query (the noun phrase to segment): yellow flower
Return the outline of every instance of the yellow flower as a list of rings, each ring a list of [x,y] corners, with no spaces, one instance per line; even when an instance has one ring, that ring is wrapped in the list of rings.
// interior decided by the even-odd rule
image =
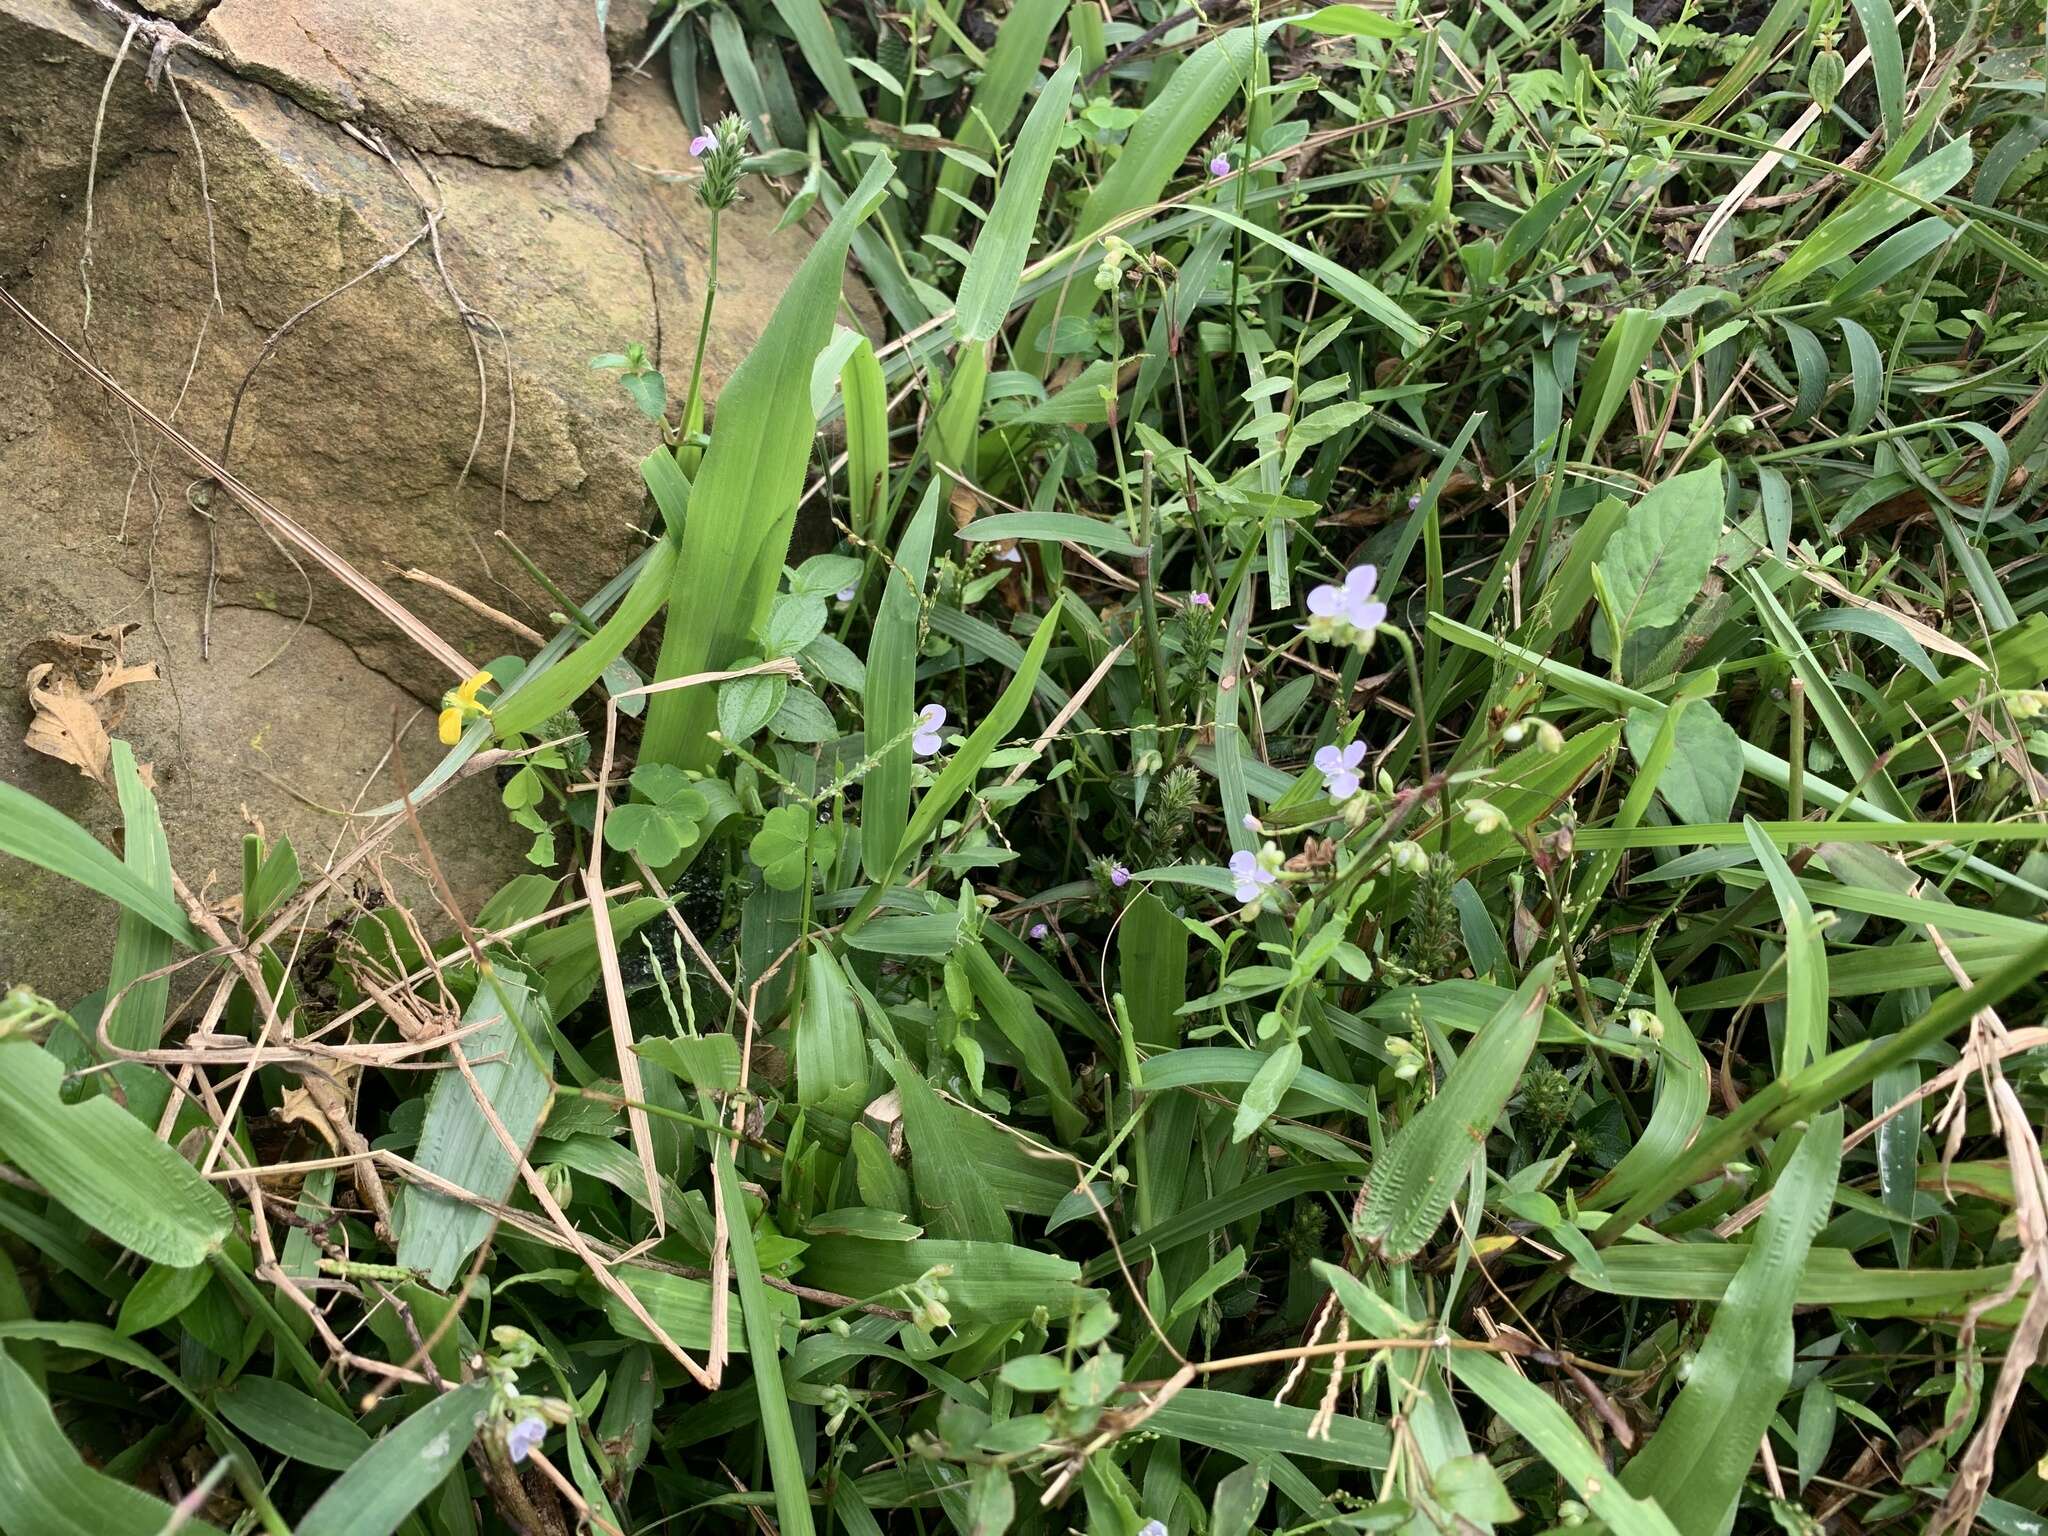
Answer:
[[[444,696],[442,709],[438,719],[438,736],[443,745],[454,746],[458,741],[471,716],[489,717],[490,710],[478,701],[479,690],[495,681],[489,671],[478,671]]]

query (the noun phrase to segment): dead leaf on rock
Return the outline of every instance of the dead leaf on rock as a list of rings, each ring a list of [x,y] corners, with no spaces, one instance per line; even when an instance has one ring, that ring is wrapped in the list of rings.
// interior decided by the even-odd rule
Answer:
[[[118,724],[125,709],[120,691],[132,685],[160,680],[155,663],[127,664],[123,654],[125,639],[137,626],[127,622],[81,636],[54,631],[36,651],[59,658],[31,666],[24,681],[33,716],[23,743],[32,750],[68,763],[104,787],[111,787],[111,729]]]

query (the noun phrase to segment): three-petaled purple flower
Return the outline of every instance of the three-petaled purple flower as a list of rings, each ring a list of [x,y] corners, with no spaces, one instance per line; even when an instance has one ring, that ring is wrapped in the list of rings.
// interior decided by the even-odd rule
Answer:
[[[1325,791],[1333,800],[1344,801],[1358,793],[1362,785],[1361,767],[1367,751],[1366,743],[1355,741],[1345,746],[1327,745],[1315,752],[1313,765],[1323,775]]]
[[[1219,153],[1212,158],[1208,165],[1209,174],[1214,178],[1222,178],[1231,174],[1232,168],[1228,155],[1224,153]]]
[[[506,1452],[513,1463],[522,1462],[542,1445],[547,1433],[547,1423],[539,1416],[529,1415],[517,1421],[506,1434]]]
[[[1211,609],[1214,605],[1214,600],[1211,594],[1205,591],[1195,591],[1190,594],[1189,601],[1191,607],[1201,609]]]
[[[1233,879],[1236,898],[1242,903],[1249,905],[1259,900],[1265,888],[1272,886],[1277,880],[1276,874],[1265,866],[1258,854],[1250,850],[1241,850],[1233,854],[1229,862],[1229,871]]]
[[[707,130],[696,135],[690,142],[689,151],[692,157],[699,158],[717,149],[718,141],[714,134]]]
[[[914,754],[920,757],[931,756],[940,750],[942,743],[940,732],[947,720],[947,712],[942,705],[933,702],[920,709],[911,743]]]
[[[1421,504],[1422,496],[1418,493],[1409,495],[1407,502],[1407,506],[1410,511],[1414,511],[1419,509]]]
[[[1112,885],[1117,888],[1122,888],[1127,885],[1132,877],[1129,869],[1119,862],[1112,865],[1109,874],[1109,878]]]
[[[1049,935],[1049,927],[1045,922],[1041,921],[1032,924],[1028,932],[1028,937],[1034,941],[1044,941]]]
[[[1362,648],[1369,646],[1377,628],[1387,617],[1386,604],[1375,599],[1378,569],[1370,563],[1350,569],[1341,585],[1324,584],[1313,588],[1308,599],[1309,620],[1304,628],[1313,639],[1331,639]]]

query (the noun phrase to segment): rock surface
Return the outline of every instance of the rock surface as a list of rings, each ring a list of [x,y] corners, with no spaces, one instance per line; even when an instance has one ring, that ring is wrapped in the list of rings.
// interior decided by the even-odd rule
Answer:
[[[464,655],[480,662],[525,642],[400,572],[418,567],[547,632],[550,606],[491,536],[501,526],[570,592],[594,591],[641,545],[646,509],[636,466],[655,438],[613,376],[588,360],[640,340],[681,378],[701,296],[705,220],[687,184],[648,171],[688,165],[687,136],[662,81],[622,78],[602,121],[557,163],[510,170],[393,145],[389,160],[277,93],[178,48],[154,92],[145,82],[150,36],[139,35],[108,95],[88,224],[86,191],[96,109],[122,34],[114,18],[67,0],[0,0],[0,284],[215,456],[246,378],[228,461],[239,476],[398,597]],[[195,884],[214,868],[234,887],[245,806],[317,868],[342,823],[314,808],[387,802],[393,713],[435,701],[449,677],[324,571],[295,568],[248,516],[195,478],[196,470],[0,311],[0,519],[13,557],[0,567],[0,777],[51,800],[112,842],[119,823],[109,797],[64,765],[25,751],[24,673],[43,637],[140,619],[128,657],[158,663],[166,681],[130,688],[119,734],[157,771],[176,864]],[[114,922],[110,904],[0,859],[0,984],[24,981],[66,1001],[103,982]],[[808,245],[759,201],[729,212],[707,376],[722,379],[749,348]],[[471,910],[523,853],[483,780],[461,785],[427,820]],[[494,53],[495,90],[524,90],[546,57]],[[416,779],[434,757],[430,719],[409,737],[405,762]],[[216,588],[205,655],[199,642],[209,568]]]
[[[362,120],[417,150],[470,156],[492,164],[515,167],[556,161],[604,116],[611,86],[604,39],[587,0],[221,0],[198,31],[199,40],[218,49],[234,72],[273,86],[329,121]]]

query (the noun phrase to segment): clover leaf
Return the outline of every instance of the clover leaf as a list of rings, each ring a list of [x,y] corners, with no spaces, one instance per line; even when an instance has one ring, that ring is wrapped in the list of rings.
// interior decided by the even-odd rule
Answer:
[[[635,768],[630,781],[638,799],[613,809],[606,818],[603,839],[615,851],[634,853],[657,869],[675,860],[683,851],[695,845],[700,835],[700,823],[709,812],[709,802],[681,769],[665,764],[650,764]]]
[[[837,849],[837,828],[817,824],[808,805],[783,805],[769,810],[748,848],[749,855],[762,870],[768,885],[780,891],[797,891],[807,880],[812,863],[828,860]]]

